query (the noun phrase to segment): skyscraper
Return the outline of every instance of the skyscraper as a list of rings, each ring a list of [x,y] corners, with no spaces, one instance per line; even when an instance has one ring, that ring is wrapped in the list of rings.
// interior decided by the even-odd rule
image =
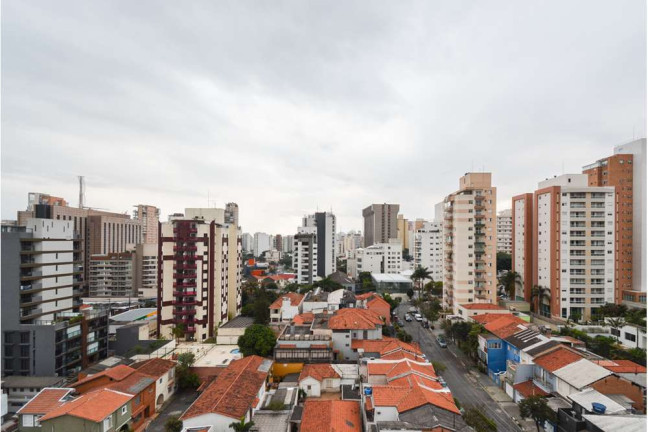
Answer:
[[[364,247],[370,246],[376,243],[389,243],[389,239],[398,239],[398,233],[397,219],[399,208],[398,204],[385,204],[373,204],[363,210],[364,226]]]
[[[498,213],[497,218],[497,252],[503,252],[508,254],[512,254],[512,212],[509,208],[509,210],[504,210]]]
[[[471,303],[495,303],[497,298],[496,259],[496,188],[491,185],[491,173],[466,173],[460,180],[460,189],[445,198],[444,235],[444,252],[445,256],[443,301],[445,306],[452,308],[454,314],[458,314],[458,306]]]
[[[312,284],[317,275],[318,261],[317,227],[312,226],[298,227],[298,232],[293,238],[293,267],[296,272],[297,283],[302,284]]]
[[[225,223],[232,224],[239,227],[239,209],[236,203],[231,202],[226,204],[225,211]]]
[[[334,214],[327,212],[317,212],[314,214],[303,217],[302,227],[316,227],[316,237],[318,257],[317,266],[317,275],[324,278],[330,275],[336,271],[336,218]]]
[[[150,205],[137,204],[133,213],[133,218],[136,220],[141,221],[142,233],[141,243],[156,244],[158,240],[158,227],[160,211],[157,207]]]

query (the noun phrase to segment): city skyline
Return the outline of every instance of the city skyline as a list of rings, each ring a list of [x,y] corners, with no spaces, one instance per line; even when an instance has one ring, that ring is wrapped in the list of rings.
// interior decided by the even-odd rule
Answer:
[[[340,9],[309,4],[271,7],[245,4],[195,4],[176,17],[174,5],[129,5],[128,12],[111,4],[11,2],[3,5],[3,99],[2,219],[14,219],[16,211],[24,209],[27,192],[42,192],[64,197],[76,206],[77,174],[87,177],[86,205],[130,213],[134,203],[146,202],[161,208],[161,219],[184,208],[237,202],[241,210],[240,224],[246,232],[291,232],[304,213],[333,210],[340,231],[362,229],[362,208],[377,202],[395,202],[407,217],[433,219],[435,204],[457,187],[456,179],[469,171],[493,173],[493,183],[498,189],[498,209],[510,208],[510,197],[534,188],[538,180],[566,173],[579,173],[584,165],[607,155],[610,148],[645,136],[646,50],[644,18],[646,5],[636,2],[576,2],[535,5],[508,3],[438,5],[414,2],[408,7],[389,3],[377,4],[369,13],[361,2]]]

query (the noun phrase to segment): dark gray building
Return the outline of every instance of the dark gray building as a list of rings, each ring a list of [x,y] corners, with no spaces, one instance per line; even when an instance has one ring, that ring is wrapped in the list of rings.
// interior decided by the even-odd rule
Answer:
[[[399,204],[373,204],[363,210],[364,226],[364,248],[377,243],[388,243],[390,239],[398,238],[397,218],[399,210]]]

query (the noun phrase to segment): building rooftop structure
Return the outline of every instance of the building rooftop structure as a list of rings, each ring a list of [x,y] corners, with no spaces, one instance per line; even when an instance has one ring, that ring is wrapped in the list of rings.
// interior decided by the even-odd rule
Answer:
[[[110,321],[121,322],[129,322],[143,320],[155,320],[157,317],[157,308],[139,308],[137,309],[132,309],[127,311],[110,317]]]
[[[133,398],[132,395],[109,389],[101,389],[80,396],[65,402],[45,414],[40,420],[40,422],[65,415],[69,415],[99,423]]]
[[[44,388],[35,396],[22,407],[18,410],[17,414],[45,414],[62,405],[69,399],[74,391],[74,389],[68,388]]]
[[[557,370],[583,359],[582,355],[574,350],[563,346],[559,347],[534,359],[535,364],[552,373]]]
[[[383,324],[383,321],[378,314],[370,310],[365,309],[345,308],[336,311],[330,318],[328,324],[328,328],[335,330],[348,330],[352,329],[357,330],[367,330],[374,329],[378,326]]]
[[[246,328],[254,324],[254,317],[239,316],[229,321],[219,328]]]
[[[300,432],[361,432],[363,429],[362,420],[360,412],[360,404],[356,401],[330,400],[321,400],[307,399],[304,404],[301,420]]]
[[[573,387],[577,389],[581,389],[588,385],[600,380],[612,374],[610,371],[586,359],[581,359],[554,371],[553,374]]]
[[[587,411],[592,412],[592,403],[599,403],[605,405],[606,409],[605,414],[607,415],[611,414],[626,413],[627,409],[607,396],[592,388],[588,388],[580,392],[571,394],[567,397],[571,400],[587,410]]]
[[[32,376],[10,375],[2,377],[2,388],[37,388],[56,387],[65,381],[65,377],[55,376]]]

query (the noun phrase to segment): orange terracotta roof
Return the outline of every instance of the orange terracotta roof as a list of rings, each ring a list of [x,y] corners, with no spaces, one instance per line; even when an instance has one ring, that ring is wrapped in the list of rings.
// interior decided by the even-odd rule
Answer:
[[[49,412],[40,419],[42,421],[66,415],[82,418],[94,422],[100,422],[108,416],[116,411],[131,400],[134,396],[109,389],[103,389],[82,395],[75,399],[65,403]]]
[[[388,386],[373,386],[374,407],[387,406],[395,407],[401,413],[428,404],[436,406],[456,414],[460,413],[454,402],[451,392],[442,392],[429,390],[424,387],[417,385],[411,387],[403,386]]]
[[[38,393],[22,407],[18,411],[19,414],[45,414],[65,403],[62,399],[70,393],[74,391],[74,389],[66,388],[44,388]]]
[[[143,361],[132,364],[131,367],[144,374],[158,378],[169,372],[173,368],[176,366],[176,362],[169,360],[158,358],[154,358],[152,359]]]
[[[369,362],[367,368],[368,375],[385,375],[389,381],[398,377],[414,373],[425,377],[429,379],[433,379],[437,377],[434,367],[430,364],[422,364],[406,359],[396,362],[383,363],[381,362]],[[442,386],[438,385],[439,389]]]
[[[314,344],[309,346],[311,347],[309,348],[314,349],[325,349],[329,348],[329,346],[325,344]]]
[[[573,350],[561,345],[560,345],[548,353],[534,359],[535,364],[550,372],[553,372],[565,366],[580,360],[584,357]]]
[[[283,303],[283,298],[289,298],[290,300],[291,306],[297,306],[303,301],[304,295],[296,293],[289,292],[282,295],[269,306],[270,309],[280,309]]]
[[[140,393],[150,386],[155,384],[157,378],[153,378],[150,376],[137,371],[122,380],[114,383],[105,387],[127,394],[136,395]]]
[[[376,326],[383,324],[383,320],[373,311],[365,309],[351,308],[345,308],[337,311],[330,317],[328,325],[329,329],[336,330],[348,330],[352,329],[359,330],[372,330],[376,328]]]
[[[265,385],[269,368],[261,367],[267,359],[253,355],[232,362],[222,371],[185,412],[181,417],[182,420],[210,413],[215,413],[235,419],[240,419],[252,407],[261,387]]]
[[[296,315],[293,319],[293,323],[299,325],[312,323],[314,320],[314,314],[311,312],[307,312],[300,314]]]
[[[470,318],[470,319],[482,324],[487,324],[501,318],[503,314],[497,314],[487,313],[485,314],[476,315],[468,317]]]
[[[613,372],[618,373],[646,373],[647,369],[643,366],[633,362],[629,360],[598,360],[593,362]]]
[[[297,345],[295,344],[283,344],[280,342],[279,348],[297,348]]]
[[[360,405],[358,401],[340,400],[321,400],[307,399],[304,404],[300,432],[362,432],[362,422],[360,414]]]
[[[376,294],[377,293],[371,292],[367,293],[361,294],[355,296],[356,298],[356,300],[363,300],[367,299],[372,296]]]
[[[467,304],[461,304],[460,307],[471,310],[506,310],[506,308],[501,307],[495,304],[483,303],[469,303]]]
[[[351,343],[351,348],[354,350],[363,349],[365,353],[379,353],[381,359],[395,359],[408,358],[414,360],[422,360],[422,351],[415,345],[403,342],[395,338],[387,337],[383,337],[383,339],[375,340],[363,340],[353,339]]]
[[[532,396],[548,396],[548,393],[543,390],[534,384],[533,385],[533,380],[529,380],[514,385],[513,387],[521,394],[526,398]]]
[[[113,381],[119,381],[124,379],[136,371],[132,367],[124,365],[119,365],[114,367],[100,372],[96,374],[90,375],[72,384],[71,387],[75,388],[80,385],[94,380],[101,377],[105,376],[109,377]]]
[[[307,378],[307,377],[311,377],[318,381],[328,378],[340,378],[340,376],[336,370],[329,364],[305,364],[299,377],[299,382]]]
[[[525,329],[529,324],[516,316],[505,314],[500,314],[500,318],[487,323],[484,327],[486,330],[502,339],[503,339]]]

